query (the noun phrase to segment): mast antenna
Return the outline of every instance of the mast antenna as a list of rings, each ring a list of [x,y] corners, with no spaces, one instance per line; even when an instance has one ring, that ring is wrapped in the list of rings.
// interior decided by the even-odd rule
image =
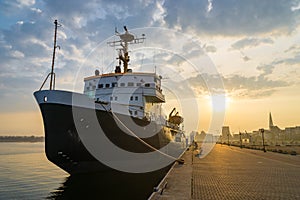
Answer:
[[[127,27],[125,26],[123,26],[125,33],[121,34],[118,32],[116,28],[115,29],[115,34],[121,39],[117,41],[113,41],[106,43],[112,47],[120,47],[116,49],[119,51],[119,55],[117,59],[119,59],[119,64],[120,65],[116,66],[115,73],[121,73],[121,65],[123,62],[124,73],[126,73],[130,70],[128,70],[128,66],[130,59],[129,53],[128,50],[128,45],[131,44],[136,44],[143,43],[146,38],[145,39],[145,34],[142,34],[142,37],[136,37],[128,31]]]

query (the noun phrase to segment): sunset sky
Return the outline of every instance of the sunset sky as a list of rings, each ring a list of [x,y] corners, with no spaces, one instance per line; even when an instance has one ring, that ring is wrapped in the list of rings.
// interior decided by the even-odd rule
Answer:
[[[232,132],[256,130],[260,128],[268,128],[268,113],[272,112],[274,123],[281,128],[300,125],[300,1],[278,0],[195,0],[191,1],[163,0],[128,1],[94,0],[0,0],[0,135],[43,135],[43,126],[38,106],[33,97],[33,92],[39,89],[44,79],[50,71],[52,57],[54,21],[56,18],[62,26],[58,30],[58,45],[62,48],[58,50],[56,63],[57,89],[83,91],[83,77],[93,75],[96,68],[103,72],[111,72],[115,63],[116,52],[105,44],[113,35],[116,26],[121,33],[124,25],[138,36],[145,32],[147,38],[144,44],[132,50],[130,67],[136,70],[156,71],[163,75],[167,100],[172,104],[165,107],[167,114],[174,105],[180,104],[187,126],[192,123],[198,125],[197,129],[216,133],[220,128],[212,126],[212,112],[223,113],[222,124],[230,126]],[[221,84],[224,90],[221,94],[225,101],[212,98],[221,93],[211,93],[219,88]],[[182,87],[174,86],[175,82],[182,82]],[[197,115],[200,120],[196,119],[192,115]]]

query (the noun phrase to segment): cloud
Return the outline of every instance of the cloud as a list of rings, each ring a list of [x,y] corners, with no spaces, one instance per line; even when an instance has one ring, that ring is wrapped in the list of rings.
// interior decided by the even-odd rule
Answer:
[[[262,44],[272,44],[275,42],[270,38],[255,38],[249,37],[251,38],[244,38],[236,42],[231,45],[232,49],[234,49],[238,50],[247,48],[254,47],[258,46]]]
[[[182,31],[195,30],[199,33],[218,35],[226,35],[230,36],[235,35],[249,35],[270,33],[276,31],[279,33],[289,33],[297,27],[298,23],[297,21],[299,14],[298,12],[292,12],[290,7],[294,6],[293,1],[277,0],[278,1],[266,0],[263,1],[259,0],[246,1],[232,0],[225,0],[227,1],[217,0],[213,1],[213,9],[209,9],[210,11],[208,15],[207,10],[207,1],[177,1],[167,0],[164,5],[167,13],[165,19],[166,22],[171,28],[180,27]]]
[[[300,53],[300,45],[297,45],[295,44],[289,47],[289,48],[284,51],[284,53],[292,52],[293,53],[298,53],[296,54]]]
[[[70,88],[74,80],[75,72],[82,64],[93,48],[105,39],[112,36],[115,26],[119,28],[126,24],[129,29],[144,27],[160,27],[181,30],[186,33],[201,34],[206,34],[212,37],[216,36],[240,36],[244,38],[233,44],[232,48],[240,50],[264,44],[272,44],[273,40],[264,36],[272,32],[289,33],[297,28],[298,24],[296,22],[299,16],[297,9],[298,4],[283,0],[273,1],[243,1],[233,0],[223,1],[219,0],[197,1],[172,1],[168,0],[142,1],[92,0],[88,1],[76,0],[43,0],[39,1],[31,0],[2,0],[0,4],[0,13],[4,24],[0,30],[0,93],[10,96],[18,97],[21,91],[17,88],[9,89],[9,83],[15,82],[26,88],[25,92],[31,95],[32,91],[39,88],[42,81],[50,70],[53,44],[53,20],[57,18],[62,25],[58,31],[58,44],[62,47],[57,52],[56,67],[58,78],[63,88]],[[206,53],[214,53],[218,51],[217,45],[205,45],[202,49],[193,43],[192,38],[190,43],[181,44],[182,49],[176,49],[178,45],[175,34],[171,33],[169,38],[156,35],[156,40],[150,45],[163,44],[168,49],[174,49],[171,53],[158,52],[155,59],[160,60],[163,64],[174,67],[174,74],[189,72],[184,64],[186,60],[195,60]],[[266,89],[263,94],[270,94],[280,87],[285,87],[286,82],[268,80],[267,75],[272,69],[265,67],[259,67],[260,75],[251,77],[235,76],[222,77],[227,91],[249,91],[262,92],[262,90],[254,87],[253,85]],[[201,93],[207,91],[207,82],[216,90],[221,87],[218,84],[214,85],[214,81],[220,78],[203,74],[204,78],[200,83],[201,87],[197,87]],[[88,60],[85,64],[89,69],[95,66],[102,55],[98,54],[95,60]],[[140,57],[148,64],[153,62],[153,56],[146,54]],[[276,62],[297,63],[299,58],[295,56],[285,60],[281,60]],[[241,59],[248,61],[249,57],[245,55]],[[191,79],[195,86],[199,81]],[[181,53],[176,55],[176,50]],[[112,60],[114,55],[109,55]]]
[[[241,52],[240,50],[241,56],[244,62],[246,62],[252,59],[246,55],[245,54],[242,50]]]
[[[262,65],[257,67],[257,69],[260,73],[256,76],[252,76],[248,77],[240,75],[233,75],[224,77],[220,75],[213,75],[205,73],[204,74],[200,74],[195,77],[189,78],[188,81],[193,88],[197,91],[199,95],[208,94],[215,89],[222,88],[219,83],[217,86],[213,83],[219,82],[220,78],[222,79],[226,93],[230,96],[236,97],[247,98],[259,98],[263,97],[270,96],[280,88],[290,86],[292,83],[287,82],[279,80],[270,80],[267,76],[272,74],[275,66],[267,65]]]
[[[203,48],[207,53],[214,53],[218,50],[217,49],[215,46],[211,45],[204,45]]]
[[[271,64],[274,65],[278,65],[283,64],[288,66],[293,65],[299,65],[300,63],[300,45],[295,44],[293,45],[292,45],[287,49],[283,51],[284,53],[285,58],[278,58],[274,60]]]
[[[300,2],[295,2],[295,4],[291,7],[291,11],[296,11],[300,9]]]
[[[286,87],[292,84],[292,83],[279,80],[271,80],[267,77],[272,74],[275,67],[271,65],[261,65],[256,68],[260,73],[256,76],[253,76],[247,77],[239,75],[235,75],[224,78],[224,84],[227,90],[231,92],[232,94],[237,96],[252,97],[256,97],[256,98],[264,96],[271,96],[277,89],[282,87]]]
[[[42,13],[42,10],[38,8],[31,8],[32,11],[39,14]]]
[[[299,55],[295,55],[291,57],[277,60],[272,63],[275,65],[281,64],[290,65],[299,65],[300,63],[300,55],[298,54]]]
[[[212,11],[213,7],[213,0],[208,0],[207,11],[207,13],[210,13]]]
[[[15,1],[19,4],[17,5],[21,7],[26,6],[31,6],[35,4],[35,0],[19,0]]]
[[[24,58],[24,53],[23,53],[19,51],[15,50],[16,51],[12,51],[11,54],[12,58],[20,59]]]

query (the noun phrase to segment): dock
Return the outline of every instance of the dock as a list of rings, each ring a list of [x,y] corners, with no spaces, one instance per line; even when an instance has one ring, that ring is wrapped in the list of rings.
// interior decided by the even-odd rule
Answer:
[[[247,200],[266,199],[300,199],[300,155],[295,155],[282,154],[271,152],[267,152],[224,145],[216,144],[209,154],[205,156],[191,148],[181,157],[185,160],[185,164],[175,164],[171,170],[164,179],[162,184],[163,188],[154,192],[149,199],[154,200],[168,200],[203,199],[207,200],[220,199],[234,199],[238,200],[243,199]]]

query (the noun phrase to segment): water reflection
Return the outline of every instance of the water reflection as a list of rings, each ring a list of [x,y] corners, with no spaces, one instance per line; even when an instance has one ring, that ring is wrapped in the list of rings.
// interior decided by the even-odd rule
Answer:
[[[114,172],[106,172],[108,173],[88,174],[72,175],[66,178],[65,182],[56,190],[50,193],[47,199],[147,199],[151,194],[153,190],[153,187],[157,186],[162,177],[162,174],[158,172],[141,174],[133,174]]]

